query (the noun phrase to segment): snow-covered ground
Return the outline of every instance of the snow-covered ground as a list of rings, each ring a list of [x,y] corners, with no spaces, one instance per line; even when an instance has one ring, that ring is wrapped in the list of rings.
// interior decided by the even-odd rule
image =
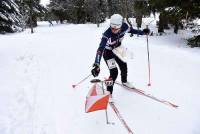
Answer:
[[[90,113],[84,113],[85,98],[91,86],[89,79],[75,89],[72,88],[72,84],[75,84],[85,77],[90,74],[91,67],[94,61],[96,50],[99,44],[102,33],[108,27],[108,23],[101,24],[99,28],[92,24],[79,25],[67,24],[56,24],[50,28],[48,23],[41,22],[35,30],[35,34],[30,34],[30,29],[22,33],[0,35],[0,130],[0,134],[112,134],[126,134],[127,132],[122,125],[110,107],[108,107],[109,120],[116,125],[106,125],[105,112],[101,111]],[[170,101],[180,106],[177,110],[140,95],[127,91],[116,85],[114,88],[114,97],[116,105],[132,130],[137,134],[200,134],[200,69],[200,48],[187,48],[185,37],[190,36],[182,30],[182,34],[168,34],[164,36],[155,36],[149,37],[150,56],[151,64],[151,87],[147,87],[148,81],[148,72],[147,59],[146,40],[146,36],[134,37],[126,36],[123,42],[124,46],[134,53],[133,59],[128,59],[128,79],[137,87],[153,95]],[[101,72],[99,78],[103,79],[109,75],[107,68],[103,60],[101,61]],[[155,22],[150,25],[151,30],[155,29]]]

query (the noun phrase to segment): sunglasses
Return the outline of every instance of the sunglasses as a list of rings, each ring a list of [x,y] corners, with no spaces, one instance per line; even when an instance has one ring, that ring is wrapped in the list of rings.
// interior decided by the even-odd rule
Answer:
[[[112,28],[111,26],[111,30],[114,32],[118,32],[121,28]]]

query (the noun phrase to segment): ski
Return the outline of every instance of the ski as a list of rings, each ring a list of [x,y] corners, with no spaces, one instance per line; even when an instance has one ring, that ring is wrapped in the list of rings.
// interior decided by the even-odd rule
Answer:
[[[116,81],[115,83],[120,86],[128,90],[139,94],[147,97],[152,99],[156,101],[164,104],[174,108],[178,108],[178,106],[168,101],[161,99],[157,98],[154,96],[150,94],[146,93],[145,92],[145,91],[135,88],[132,88],[125,86],[120,83]]]
[[[126,122],[120,113],[118,109],[115,105],[114,102],[109,102],[109,104],[112,109],[115,113],[117,117],[126,129],[127,130],[129,134],[135,134],[133,132],[127,124]],[[92,82],[90,83],[92,83],[105,82],[98,79],[94,79],[90,81]],[[103,87],[103,86],[98,85],[104,90],[105,90]],[[108,119],[107,121],[107,124],[115,124],[113,123],[108,123]]]
[[[109,103],[109,104],[117,116],[118,118],[121,122],[128,132],[130,134],[135,134],[133,132],[127,124],[123,117],[121,115],[118,109],[115,105],[114,103],[110,102]]]

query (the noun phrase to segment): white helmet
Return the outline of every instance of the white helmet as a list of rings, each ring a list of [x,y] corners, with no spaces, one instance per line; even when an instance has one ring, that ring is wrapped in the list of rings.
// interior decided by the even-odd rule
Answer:
[[[119,14],[113,14],[110,19],[110,24],[111,28],[117,28],[115,29],[121,28],[123,21],[123,17]]]

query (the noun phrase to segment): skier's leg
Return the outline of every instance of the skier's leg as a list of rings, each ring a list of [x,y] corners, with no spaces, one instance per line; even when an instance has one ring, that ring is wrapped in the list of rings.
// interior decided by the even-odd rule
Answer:
[[[112,95],[114,83],[118,75],[118,69],[116,68],[112,68],[114,69],[109,69],[110,73],[109,79],[110,78],[112,78],[113,82],[113,85],[111,85],[107,86],[107,91],[109,91]]]
[[[127,63],[123,61],[115,55],[115,59],[117,63],[119,66],[121,73],[121,79],[122,83],[123,83],[127,82]]]
[[[122,84],[126,86],[131,88],[135,88],[131,83],[127,81],[127,63],[123,61],[119,58],[117,56],[115,57],[117,64],[118,64],[121,71],[121,78]]]
[[[107,91],[109,91],[112,95],[113,90],[113,86],[116,79],[118,75],[118,70],[116,64],[116,63],[113,52],[110,50],[104,50],[104,54],[103,57],[108,67],[110,74],[109,78],[112,78],[113,81],[113,85],[111,85],[107,86]]]

